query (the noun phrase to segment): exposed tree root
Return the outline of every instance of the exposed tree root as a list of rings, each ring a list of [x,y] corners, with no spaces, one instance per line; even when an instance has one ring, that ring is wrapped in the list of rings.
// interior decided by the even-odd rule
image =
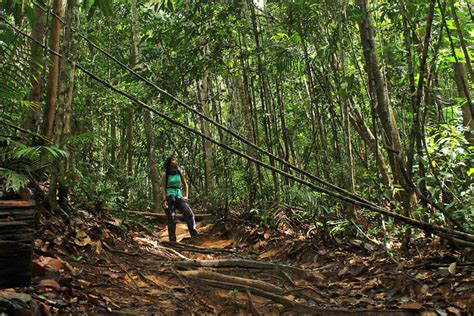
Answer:
[[[356,309],[334,308],[322,308],[306,305],[292,301],[282,296],[259,289],[237,284],[204,279],[187,276],[189,281],[203,285],[203,284],[219,288],[233,290],[238,290],[246,293],[248,292],[271,300],[274,302],[281,304],[287,308],[299,313],[308,313],[312,315],[339,316],[351,314],[356,315],[411,315],[413,315],[404,311],[396,310],[375,311],[366,309]]]
[[[235,253],[236,251],[231,249],[217,248],[206,248],[193,245],[180,243],[168,242],[164,241],[166,242],[161,242],[162,245],[182,251],[185,251],[199,253]]]
[[[222,259],[218,260],[193,260],[181,261],[174,263],[178,266],[187,267],[199,267],[222,268],[230,268],[235,267],[242,268],[265,269],[280,270],[307,275],[312,273],[312,271],[299,268],[289,265],[251,260],[239,259]]]
[[[183,271],[179,272],[182,276],[195,278],[198,279],[203,279],[216,281],[220,282],[236,284],[261,289],[261,290],[276,293],[280,293],[284,291],[282,288],[261,280],[244,278],[240,277],[230,276],[223,274],[209,271],[197,270],[191,271]]]

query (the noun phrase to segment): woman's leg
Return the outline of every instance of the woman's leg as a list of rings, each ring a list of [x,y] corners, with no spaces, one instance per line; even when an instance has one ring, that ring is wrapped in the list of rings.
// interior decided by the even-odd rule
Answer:
[[[167,207],[165,211],[166,212],[168,229],[169,241],[176,241],[176,200],[174,196],[168,196],[167,199]]]
[[[194,214],[189,206],[185,201],[181,199],[177,199],[176,202],[176,208],[178,208],[183,215],[184,218],[187,224],[189,232],[190,232],[191,236],[196,236],[198,233],[195,228],[195,219]]]

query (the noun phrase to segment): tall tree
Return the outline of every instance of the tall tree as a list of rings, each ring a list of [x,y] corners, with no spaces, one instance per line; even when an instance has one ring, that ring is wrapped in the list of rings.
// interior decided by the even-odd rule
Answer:
[[[388,96],[384,87],[385,81],[380,71],[379,63],[377,58],[373,24],[367,0],[355,0],[356,4],[362,12],[362,17],[359,21],[359,29],[365,64],[366,71],[369,79],[369,88],[372,92],[375,98],[376,106],[374,115],[380,119],[383,143],[388,155],[391,168],[395,184],[399,185],[402,190],[408,189],[407,181],[404,176],[405,168],[404,157],[405,155],[399,132],[398,125],[391,105],[388,101]]]
[[[52,136],[57,105],[58,77],[59,79],[59,58],[56,54],[51,54],[51,59],[49,71],[48,84],[46,98],[46,106],[44,114],[43,134],[48,137]],[[54,14],[52,18],[50,47],[54,52],[59,53],[61,25],[59,18],[61,17],[62,7],[62,0],[53,0],[53,12]]]
[[[157,160],[155,154],[154,134],[152,126],[152,117],[150,111],[146,109],[143,109],[144,125],[144,130],[146,137],[146,144],[149,169],[149,176],[152,187],[153,208],[156,212],[160,209],[161,201],[159,175],[157,165]],[[132,68],[136,65],[139,54],[137,25],[138,19],[138,15],[137,0],[131,0],[131,50],[130,65]],[[131,164],[131,156],[129,155],[128,162],[129,169]],[[131,127],[132,122],[128,120],[127,123],[127,127]],[[131,137],[129,129],[126,130],[130,141]],[[132,149],[128,148],[129,154]]]
[[[43,49],[36,42],[43,43],[44,37],[44,13],[41,7],[37,4],[34,5],[35,19],[35,23],[32,31],[32,35],[34,40],[31,45],[31,61],[32,73],[30,82],[31,82],[32,87],[28,95],[28,100],[32,102],[33,104],[25,119],[25,127],[30,130],[35,131],[38,123],[41,98],[41,85],[43,73]]]

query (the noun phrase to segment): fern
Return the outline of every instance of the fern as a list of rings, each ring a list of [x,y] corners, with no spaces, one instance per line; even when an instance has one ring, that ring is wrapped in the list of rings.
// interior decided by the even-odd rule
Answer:
[[[5,179],[6,185],[6,189],[8,192],[11,188],[14,192],[18,192],[21,188],[26,186],[27,185],[29,180],[28,176],[16,172],[5,168],[0,168],[0,175],[2,175]]]
[[[6,186],[7,190],[12,189],[16,192],[28,183],[29,178],[27,175],[31,174],[37,177],[43,177],[49,168],[60,160],[69,157],[68,152],[55,145],[49,146],[29,146],[21,142],[15,140],[9,137],[0,136],[0,162],[4,167],[0,169],[0,173],[6,180]]]

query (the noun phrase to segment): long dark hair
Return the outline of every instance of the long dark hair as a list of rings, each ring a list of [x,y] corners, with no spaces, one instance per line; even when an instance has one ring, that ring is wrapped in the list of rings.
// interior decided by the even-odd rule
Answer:
[[[168,176],[171,175],[179,174],[181,178],[181,173],[179,169],[172,166],[171,165],[171,161],[176,158],[173,156],[171,156],[167,158],[164,163],[163,166],[165,170],[165,174],[166,188],[167,186]]]

